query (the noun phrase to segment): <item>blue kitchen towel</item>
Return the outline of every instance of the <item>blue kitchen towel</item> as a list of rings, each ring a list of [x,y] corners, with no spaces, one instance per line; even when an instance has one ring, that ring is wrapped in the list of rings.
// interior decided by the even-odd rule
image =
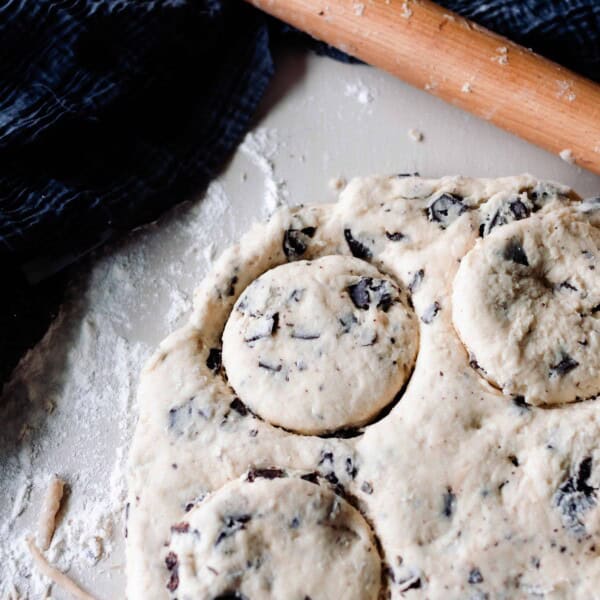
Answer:
[[[239,0],[7,0],[0,7],[0,272],[5,290],[0,299],[0,380],[11,370],[21,352],[41,336],[60,300],[66,278],[65,268],[89,250],[138,225],[155,219],[167,208],[204,188],[222,167],[243,136],[273,74],[272,46],[276,43],[290,43],[294,37],[315,50],[346,61],[350,58],[281,24]],[[441,0],[443,4],[596,80],[600,79],[600,2],[596,0],[549,1],[543,0]]]

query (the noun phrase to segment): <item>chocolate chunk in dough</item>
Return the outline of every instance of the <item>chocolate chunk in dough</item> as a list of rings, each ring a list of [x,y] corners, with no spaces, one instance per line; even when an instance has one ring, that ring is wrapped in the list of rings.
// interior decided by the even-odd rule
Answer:
[[[385,231],[385,234],[388,240],[396,242],[403,240],[406,236],[400,232],[391,232]]]
[[[284,470],[276,468],[253,468],[248,472],[246,480],[252,482],[259,478],[266,479],[273,479],[286,477],[286,473]]]
[[[422,322],[426,324],[430,324],[435,318],[441,309],[441,305],[436,301],[426,308],[426,309],[421,317]]]
[[[552,377],[565,375],[574,369],[579,366],[579,363],[567,354],[563,352],[561,355],[561,359],[555,364],[550,367],[550,376]]]
[[[592,472],[592,457],[585,457],[577,468],[559,487],[554,497],[554,503],[560,512],[563,525],[569,532],[578,537],[582,537],[586,535],[584,519],[586,513],[597,504],[597,490],[588,483]]]
[[[529,266],[529,262],[526,254],[520,242],[515,239],[511,239],[506,245],[503,252],[503,258],[524,266]]]
[[[442,498],[442,513],[446,518],[451,518],[454,512],[456,501],[456,496],[452,490],[452,488],[448,487]]]
[[[468,210],[461,197],[457,195],[448,193],[444,193],[433,200],[427,208],[428,219],[433,222],[438,223],[443,230],[450,225],[461,215]]]
[[[373,301],[377,308],[387,312],[393,301],[392,292],[393,290],[388,282],[384,280],[367,277],[361,279],[359,282],[348,287],[348,292],[355,306],[360,309],[367,311]]]
[[[217,348],[211,348],[208,356],[206,360],[206,364],[209,369],[216,373],[220,370],[222,362],[222,353],[221,349]]]
[[[363,259],[368,259],[372,257],[372,251],[364,244],[358,240],[354,238],[351,230],[347,228],[348,229],[344,229],[344,236],[352,255],[358,258]]]
[[[468,577],[468,583],[473,585],[474,584],[478,584],[483,583],[484,579],[479,569],[475,567],[470,570]]]
[[[224,518],[223,526],[218,535],[215,542],[215,546],[217,546],[225,539],[244,529],[245,529],[247,523],[252,519],[252,515],[248,514],[239,514],[237,515],[229,515]]]
[[[310,242],[310,239],[315,236],[316,228],[314,227],[306,227],[302,229],[289,229],[284,233],[283,242],[283,250],[285,255],[290,261],[301,257],[306,251]]]

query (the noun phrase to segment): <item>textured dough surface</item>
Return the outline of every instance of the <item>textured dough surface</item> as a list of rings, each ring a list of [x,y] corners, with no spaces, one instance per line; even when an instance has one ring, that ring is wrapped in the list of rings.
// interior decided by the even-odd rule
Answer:
[[[596,270],[596,258],[600,253],[600,231],[575,212],[563,209],[515,223],[497,230],[477,244],[462,261],[454,282],[453,303],[453,319],[459,334],[472,354],[472,358],[491,381],[507,394],[522,395],[529,404],[555,404],[584,399],[597,394],[600,389],[600,277]]]
[[[269,422],[303,433],[322,433],[364,424],[390,402],[406,381],[414,363],[418,339],[417,320],[404,295],[394,283],[369,264],[356,258],[341,256],[328,256],[312,261],[299,261],[279,266],[265,273],[244,290],[229,318],[223,334],[223,361],[230,384],[249,408]]]
[[[600,221],[599,202],[581,202],[569,189],[527,176],[483,180],[454,177],[435,179],[391,177],[353,179],[335,205],[307,206],[279,210],[226,251],[197,290],[190,322],[167,338],[142,372],[139,393],[139,420],[130,453],[127,563],[129,600],[184,597],[168,590],[173,572],[169,551],[181,542],[176,526],[191,517],[210,527],[211,501],[235,503],[249,473],[284,471],[288,478],[264,481],[266,502],[281,502],[268,486],[300,476],[316,482],[324,494],[336,494],[358,510],[373,533],[381,559],[381,599],[600,599],[600,411],[597,399],[572,403],[571,392],[579,381],[593,395],[594,376],[567,372],[564,389],[558,382],[541,405],[532,405],[511,389],[499,390],[482,368],[506,369],[486,358],[485,351],[497,352],[505,332],[515,333],[488,311],[486,330],[476,328],[479,295],[487,303],[508,292],[499,281],[475,284],[469,276],[475,270],[485,281],[491,271],[472,257],[496,264],[493,249],[516,231],[522,233],[527,261],[547,260],[549,281],[569,280],[577,289],[565,304],[535,303],[530,307],[541,329],[532,348],[524,337],[523,364],[554,346],[540,332],[559,333],[571,356],[574,333],[563,326],[573,306],[587,307],[596,286],[600,259],[593,244]],[[357,258],[382,273],[410,297],[418,329],[414,341],[419,346],[413,371],[400,397],[359,429],[320,436],[294,433],[273,425],[249,408],[226,380],[236,365],[222,366],[222,333],[236,303],[250,284],[275,267],[332,255]],[[301,502],[302,494],[294,494],[255,526],[261,542],[268,536],[283,545],[290,531],[276,520]],[[457,294],[474,317],[472,337],[452,303]],[[522,310],[521,302],[536,284],[525,275],[510,310]],[[236,533],[230,540],[233,556],[256,547]],[[537,361],[517,383],[531,389],[540,373]],[[585,235],[553,240],[552,223]],[[522,265],[499,266],[510,289]],[[240,581],[261,581],[251,563],[239,569]],[[578,244],[592,254],[584,258],[592,269],[584,275],[579,258],[572,259]],[[468,345],[490,340],[472,358],[456,329],[460,328]],[[215,550],[206,547],[204,555],[195,543],[188,552],[202,560]],[[577,355],[582,368],[592,369],[595,359]],[[278,565],[299,559],[281,550]],[[289,574],[291,589],[300,589],[299,577]],[[318,543],[308,562],[321,554]],[[198,574],[199,586],[211,581]],[[277,598],[296,598],[282,591]],[[548,396],[559,401],[549,408]],[[537,219],[546,224],[541,235]],[[215,598],[193,593],[192,598]]]
[[[358,511],[334,493],[316,484],[278,472],[272,480],[257,477],[251,472],[250,477],[230,483],[194,508],[183,521],[173,528],[169,552],[171,580],[178,583],[172,595],[179,598],[215,598],[233,592],[244,597],[259,600],[274,598],[321,598],[325,600],[356,600],[377,598],[381,582],[380,559],[369,528]]]

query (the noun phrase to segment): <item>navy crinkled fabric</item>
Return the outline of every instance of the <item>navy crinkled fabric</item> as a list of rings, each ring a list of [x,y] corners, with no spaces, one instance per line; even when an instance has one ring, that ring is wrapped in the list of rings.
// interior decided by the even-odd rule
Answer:
[[[273,74],[272,39],[300,38],[315,50],[345,61],[349,57],[303,36],[238,0],[50,0],[8,0],[0,5],[0,273],[6,288],[1,298],[0,377],[6,377],[21,352],[42,335],[59,300],[66,275],[59,272],[89,250],[120,233],[154,219],[172,205],[203,189],[226,161],[243,136]],[[600,4],[597,0],[545,1],[539,0],[491,1],[442,0],[443,5],[599,81],[600,77]]]

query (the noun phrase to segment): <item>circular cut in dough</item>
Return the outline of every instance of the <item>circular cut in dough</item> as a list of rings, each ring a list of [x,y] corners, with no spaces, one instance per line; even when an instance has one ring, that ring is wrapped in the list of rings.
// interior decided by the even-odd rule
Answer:
[[[453,287],[453,318],[456,329],[471,355],[471,359],[491,383],[507,394],[523,396],[526,402],[537,405],[554,405],[592,397],[600,391],[600,231],[574,212],[567,209],[543,215],[539,215],[499,228],[477,243],[461,262]]]
[[[365,424],[392,400],[411,374],[419,342],[417,320],[404,292],[372,266],[358,259],[345,256],[328,256],[312,261],[300,261],[279,266],[263,274],[246,289],[238,300],[226,325],[223,336],[223,360],[230,383],[241,398],[253,411],[269,422],[300,433],[317,434]]]
[[[256,600],[278,598],[308,598],[358,600],[377,599],[381,583],[381,563],[370,528],[358,511],[347,502],[328,489],[298,478],[238,480],[228,484],[186,514],[184,521],[173,526],[170,544],[165,560],[169,573],[167,587],[175,598],[245,598]]]

